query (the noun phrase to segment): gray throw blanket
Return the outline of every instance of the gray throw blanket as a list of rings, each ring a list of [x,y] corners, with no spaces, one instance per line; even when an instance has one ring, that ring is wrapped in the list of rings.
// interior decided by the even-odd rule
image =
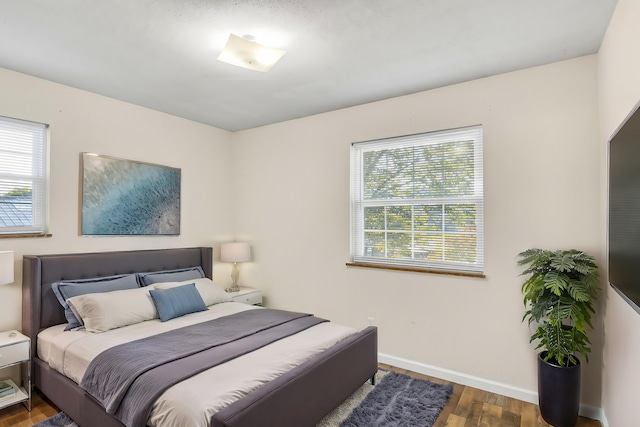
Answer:
[[[99,354],[89,365],[80,385],[105,407],[106,411],[130,427],[145,426],[154,402],[165,390],[177,383],[198,373],[320,323],[328,321],[307,314],[267,309],[247,311],[167,332],[113,347]]]

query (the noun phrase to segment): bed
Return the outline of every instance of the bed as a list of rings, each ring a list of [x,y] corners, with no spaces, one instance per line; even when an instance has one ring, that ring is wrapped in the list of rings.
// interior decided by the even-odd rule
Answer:
[[[189,248],[25,256],[23,263],[23,333],[31,338],[32,372],[23,372],[23,376],[30,375],[33,384],[57,406],[83,427],[93,426],[106,427],[123,425],[119,420],[106,412],[103,406],[75,382],[60,373],[39,357],[38,333],[67,323],[64,311],[52,289],[52,283],[63,280],[91,278],[127,274],[200,267],[207,278],[212,278],[212,247]],[[377,329],[370,327],[355,332],[240,398],[215,412],[210,419],[211,427],[234,426],[313,426],[369,379],[373,379],[377,369]]]

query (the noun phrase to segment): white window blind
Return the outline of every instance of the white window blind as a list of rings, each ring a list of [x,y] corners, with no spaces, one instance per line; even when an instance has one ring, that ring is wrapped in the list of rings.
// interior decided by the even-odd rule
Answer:
[[[0,234],[34,234],[47,232],[47,125],[15,119],[0,117]]]
[[[369,263],[413,268],[483,274],[484,267],[482,126],[464,128],[357,143],[352,144],[352,259],[354,263]]]

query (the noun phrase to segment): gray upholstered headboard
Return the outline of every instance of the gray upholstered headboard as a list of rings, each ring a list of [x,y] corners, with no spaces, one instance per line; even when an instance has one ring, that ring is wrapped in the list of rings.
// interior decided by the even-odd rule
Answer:
[[[32,355],[36,356],[35,349],[37,334],[43,329],[57,324],[66,323],[63,310],[51,288],[51,284],[56,281],[107,276],[201,266],[207,277],[212,278],[212,247],[207,247],[124,251],[93,253],[83,253],[52,255],[25,255],[23,261],[23,289],[22,332],[31,338]]]

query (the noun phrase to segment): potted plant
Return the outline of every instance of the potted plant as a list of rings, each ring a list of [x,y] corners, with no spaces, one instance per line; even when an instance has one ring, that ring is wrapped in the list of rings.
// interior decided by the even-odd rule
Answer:
[[[587,325],[592,329],[591,316],[594,311],[593,304],[597,296],[598,284],[597,267],[593,257],[581,251],[575,250],[557,250],[529,249],[519,254],[518,266],[527,266],[521,275],[530,275],[522,286],[526,311],[523,317],[530,325],[534,323],[536,328],[529,342],[538,341],[536,349],[543,349],[538,356],[538,390],[540,411],[545,421],[556,427],[573,427],[577,420],[580,401],[580,362],[576,354],[581,354],[587,363],[591,344],[586,332]]]

